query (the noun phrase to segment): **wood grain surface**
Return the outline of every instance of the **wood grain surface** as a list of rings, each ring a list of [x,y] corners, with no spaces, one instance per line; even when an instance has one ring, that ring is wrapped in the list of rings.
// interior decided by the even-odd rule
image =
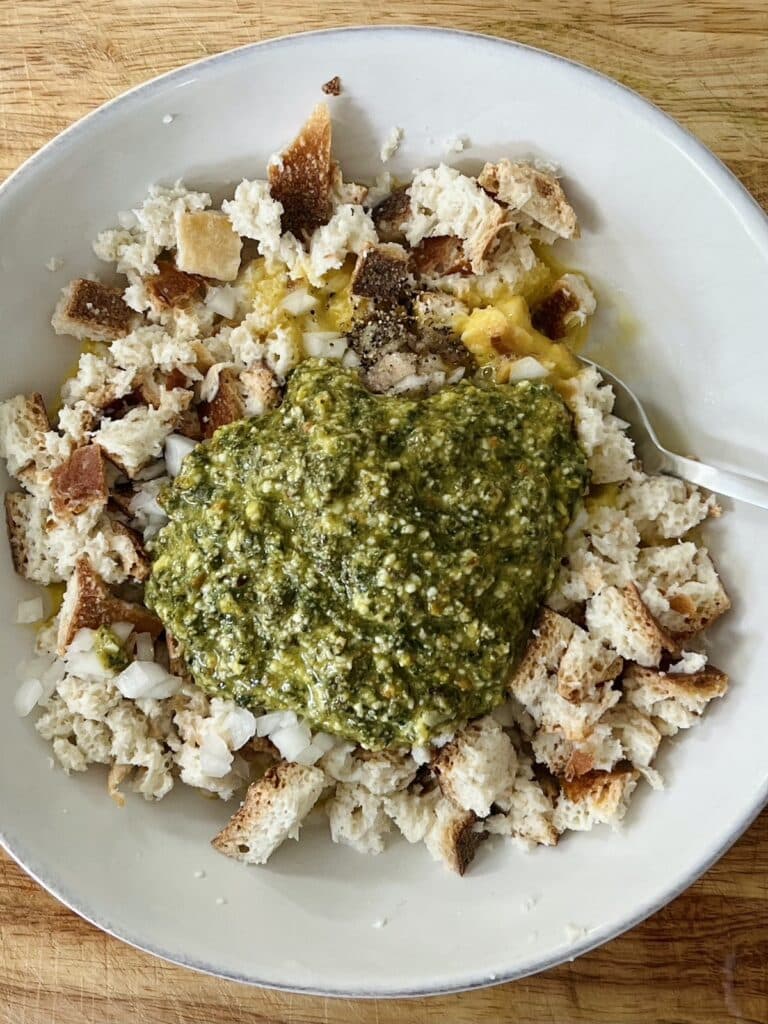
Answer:
[[[281,5],[249,0],[0,0],[0,178],[73,120],[143,80],[194,59],[252,41],[301,30],[364,23],[440,24],[510,37],[585,62],[640,91],[702,138],[768,209],[768,1],[734,3],[730,0],[540,0],[435,0],[429,5],[413,0],[389,0],[385,6],[366,0],[293,0]],[[34,884],[8,859],[0,856],[0,1024],[400,1024],[492,1024],[509,1021],[549,1024],[718,1024],[725,1021],[768,1023],[768,816],[764,813],[729,853],[683,896],[632,932],[573,963],[508,986],[435,1000],[358,1002],[300,997],[252,989],[185,971],[131,949],[84,923]]]

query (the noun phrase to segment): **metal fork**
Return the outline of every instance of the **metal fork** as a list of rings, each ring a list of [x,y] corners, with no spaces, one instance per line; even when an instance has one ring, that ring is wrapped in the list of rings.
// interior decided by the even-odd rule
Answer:
[[[661,445],[640,401],[629,387],[604,367],[584,357],[580,357],[583,363],[593,366],[612,387],[616,396],[615,413],[630,424],[635,449],[647,472],[668,474],[719,494],[740,500],[768,510],[768,480],[709,465],[669,451]]]

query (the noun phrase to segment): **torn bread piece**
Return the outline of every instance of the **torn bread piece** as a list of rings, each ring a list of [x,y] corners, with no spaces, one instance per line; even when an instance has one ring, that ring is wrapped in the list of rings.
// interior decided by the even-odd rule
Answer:
[[[462,239],[446,235],[424,238],[411,250],[411,263],[416,273],[423,278],[442,278],[449,275],[467,276],[472,274],[472,268],[469,260],[466,256]]]
[[[320,765],[329,777],[339,782],[360,784],[367,790],[376,795],[389,794],[404,789],[412,783],[417,773],[417,765],[412,756],[406,751],[368,751],[361,748],[350,749],[350,744],[340,743],[331,748],[320,761]]]
[[[150,563],[140,535],[133,529],[116,519],[110,517],[108,531],[111,535],[111,547],[118,558],[126,575],[137,581],[142,582],[148,578],[150,571]]]
[[[325,808],[329,818],[330,831],[333,842],[349,846],[360,853],[378,854],[384,850],[384,835],[390,830],[390,820],[384,811],[382,797],[372,793],[361,784],[341,782],[337,784],[335,791]]]
[[[169,310],[186,306],[193,300],[201,297],[205,287],[205,281],[200,275],[187,273],[179,269],[172,260],[157,259],[157,274],[147,277],[143,282],[153,307],[162,310]]]
[[[675,636],[683,637],[695,634],[711,625],[732,605],[707,549],[690,542],[683,542],[673,545],[644,548],[639,552],[636,569],[636,577],[643,599],[660,623]]]
[[[487,268],[486,256],[506,217],[506,211],[479,186],[477,181],[444,164],[418,171],[407,190],[411,203],[411,215],[406,227],[406,236],[410,246],[415,247],[425,238],[439,236],[454,236],[463,240],[465,253],[473,273],[482,274]]]
[[[50,423],[42,396],[38,392],[27,395],[19,395],[0,403],[0,456],[6,460],[8,473],[13,476],[17,476],[21,470],[36,460],[45,448],[46,435],[50,430]]]
[[[263,777],[249,786],[243,803],[227,824],[212,840],[213,847],[225,855],[249,864],[264,864],[279,846],[288,838],[298,839],[299,831],[303,822],[316,803],[326,784],[324,773],[318,768],[285,762],[281,762],[268,770]]]
[[[520,211],[559,237],[569,239],[578,237],[578,228],[576,214],[567,199],[558,179],[552,174],[538,169],[529,163],[515,163],[504,159],[495,164],[487,163],[478,178],[479,184],[513,211]]]
[[[412,280],[409,269],[409,253],[401,246],[394,243],[368,244],[359,255],[351,279],[351,291],[353,295],[370,299],[375,303],[387,306],[394,306],[402,304],[412,288]]]
[[[557,681],[558,691],[563,698],[573,703],[599,699],[599,690],[604,684],[618,678],[623,666],[623,660],[600,640],[593,637],[576,627],[561,658],[557,671]]]
[[[586,620],[589,631],[595,638],[604,642],[625,659],[647,667],[659,665],[663,650],[674,654],[679,649],[676,641],[661,627],[641,598],[636,586],[632,583],[623,588],[607,587],[591,597],[586,606]]]
[[[225,281],[235,280],[239,271],[242,246],[242,241],[225,214],[215,211],[182,212],[177,218],[177,251],[176,262],[177,268],[185,273]]]
[[[90,444],[75,449],[69,459],[53,471],[51,491],[51,509],[57,518],[69,518],[94,508],[104,508],[109,498],[105,462],[101,448],[97,445]]]
[[[244,415],[248,417],[260,416],[279,405],[281,396],[281,389],[275,376],[266,365],[256,365],[240,373],[239,382],[241,395],[244,401]]]
[[[578,511],[567,531],[563,563],[552,591],[547,599],[548,605],[557,611],[575,613],[579,605],[604,587],[609,585],[621,587],[628,585],[634,577],[640,542],[640,536],[634,523],[625,512],[588,500],[585,507]]]
[[[395,189],[374,206],[370,213],[379,238],[383,242],[394,242],[401,243],[406,240],[405,232],[411,213],[410,196],[403,186]]]
[[[560,730],[549,730],[539,729],[532,738],[531,746],[537,762],[546,766],[553,775],[571,780],[594,770],[610,770],[622,759],[623,749],[620,741],[605,722],[605,715],[583,739],[576,741],[568,740]]]
[[[708,494],[686,482],[667,475],[650,476],[639,472],[636,477],[622,485],[618,497],[618,506],[633,520],[643,541],[652,545],[664,540],[681,538],[689,531],[709,517],[717,517],[722,513],[714,495]]]
[[[558,690],[558,671],[561,660],[573,636],[580,628],[570,620],[544,607],[537,619],[530,642],[522,660],[509,681],[509,690],[531,716],[538,727],[548,731],[559,730],[569,740],[581,740],[588,734],[604,712],[618,701],[620,694],[612,688],[610,679],[596,683],[577,701],[566,700]]]
[[[474,857],[478,846],[486,837],[487,833],[476,828],[477,817],[473,812],[464,810],[449,799],[445,798],[438,801],[435,808],[435,820],[425,837],[424,842],[433,859],[440,861],[450,870],[462,876]]]
[[[556,341],[562,339],[573,329],[584,325],[587,319],[594,314],[597,304],[594,294],[584,278],[580,275],[568,273],[564,275],[555,282],[550,293],[533,308],[531,318],[533,327],[548,338]]]
[[[69,335],[81,340],[93,340],[107,342],[128,333],[134,316],[133,311],[127,306],[119,289],[105,286],[97,281],[76,278],[63,291],[50,322],[58,335]]]
[[[628,697],[624,697],[617,706],[606,713],[601,724],[609,728],[621,745],[623,759],[639,770],[653,788],[663,788],[662,778],[658,771],[651,767],[657,753],[663,735],[648,715],[632,704]]]
[[[98,429],[92,436],[92,441],[103,450],[107,458],[121,469],[130,479],[134,479],[147,463],[162,456],[165,439],[174,429],[178,418],[191,404],[193,396],[191,391],[184,389],[167,390],[161,386],[158,392],[158,407],[142,406],[131,409],[123,416],[114,420],[108,417],[103,419]]]
[[[426,792],[414,792],[403,790],[383,796],[384,809],[408,843],[423,842],[436,821],[436,809],[438,802],[443,799],[439,789],[436,787]]]
[[[47,515],[47,507],[33,496],[22,492],[10,492],[5,494],[5,508],[7,528],[12,559],[15,571],[23,578],[46,585],[57,579],[55,567],[49,553],[46,541]]]
[[[67,584],[60,613],[57,640],[57,653],[63,655],[80,629],[96,629],[105,625],[109,626],[116,622],[131,623],[137,633],[148,633],[155,640],[162,631],[162,623],[142,605],[125,601],[115,596],[103,580],[94,570],[87,558],[83,557],[77,561],[74,571]]]
[[[433,762],[432,767],[438,778],[442,793],[463,809],[472,811],[480,818],[486,818],[491,812],[491,807],[501,793],[508,789],[515,776],[517,761],[515,750],[509,738],[495,719],[488,716],[473,722],[458,733],[456,737],[442,748]]]
[[[627,423],[612,414],[615,398],[612,387],[604,381],[595,367],[587,366],[582,371],[561,383],[561,394],[573,413],[578,437],[588,456],[592,484],[603,484],[620,482],[632,478],[634,471],[634,444],[626,432]]]
[[[594,771],[568,781],[561,780],[561,792],[556,803],[553,819],[554,826],[561,833],[567,829],[586,832],[597,824],[609,824],[615,829],[625,816],[630,798],[636,787],[640,772],[630,767],[619,767],[610,772]]]
[[[553,824],[554,805],[551,795],[535,776],[530,756],[518,750],[516,774],[511,784],[496,800],[497,811],[483,823],[489,833],[508,836],[521,848],[528,850],[537,845],[554,846],[558,840],[558,833]]]
[[[327,104],[318,104],[294,141],[268,168],[270,191],[273,199],[282,204],[282,231],[291,233],[300,240],[306,240],[318,228],[328,223],[332,214],[332,198],[333,168],[331,156],[332,134],[331,120]]]
[[[245,414],[245,403],[243,399],[237,373],[232,368],[224,368],[218,375],[218,388],[214,396],[210,401],[201,403],[199,409],[203,438],[210,438],[220,427],[243,418]]]
[[[726,674],[713,666],[708,666],[698,671],[690,673],[663,672],[657,669],[644,668],[638,665],[630,665],[623,676],[624,693],[628,703],[651,717],[657,728],[665,735],[671,736],[695,724],[711,701],[724,695],[728,688],[729,680]]]

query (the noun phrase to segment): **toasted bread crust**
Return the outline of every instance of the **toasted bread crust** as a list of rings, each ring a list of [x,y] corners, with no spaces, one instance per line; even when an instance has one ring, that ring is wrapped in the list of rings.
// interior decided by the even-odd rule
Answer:
[[[110,519],[110,525],[113,533],[121,535],[128,540],[133,550],[133,554],[130,560],[123,559],[123,566],[128,575],[140,582],[146,580],[150,573],[150,564],[140,535],[135,531],[116,519]]]
[[[409,257],[407,250],[391,242],[378,245],[368,245],[359,255],[351,278],[351,290],[353,295],[368,298],[381,305],[392,306],[402,304],[410,290]]]
[[[710,700],[725,695],[729,685],[728,675],[710,664],[699,671],[687,674],[681,673],[664,672],[659,669],[645,668],[635,664],[628,666],[623,679],[651,685],[660,700],[687,695],[697,699]]]
[[[83,628],[96,629],[104,625],[108,626],[115,622],[127,622],[132,624],[137,632],[147,632],[155,639],[162,633],[162,623],[142,606],[116,598],[84,555],[76,563],[74,572],[68,583],[62,608],[57,641],[57,650],[60,655],[64,654],[78,631]]]
[[[62,518],[68,518],[80,514],[93,507],[104,507],[107,503],[109,495],[107,485],[104,456],[98,445],[89,444],[76,449],[67,461],[53,471],[51,504],[55,516]]]
[[[476,816],[471,812],[465,812],[451,824],[446,837],[449,854],[448,866],[455,872],[462,876],[473,859],[480,844],[487,837],[487,833],[475,831]]]
[[[326,95],[338,96],[341,92],[341,80],[338,75],[325,82],[322,86],[322,90]]]
[[[565,238],[578,238],[578,227],[575,213],[570,205],[558,180],[553,174],[539,170],[528,164],[516,163],[504,159],[495,164],[487,163],[478,178],[479,185],[501,202],[515,209],[521,209],[544,227]]]
[[[7,529],[12,560],[15,571],[21,576],[26,578],[27,558],[27,550],[23,526],[24,508],[26,497],[22,492],[8,492],[5,496],[5,509]]]
[[[405,188],[397,188],[376,205],[370,213],[381,242],[403,242],[405,239],[404,228],[410,216],[410,198]]]
[[[145,280],[145,287],[155,304],[165,309],[170,309],[184,306],[194,298],[200,296],[205,285],[204,279],[198,275],[186,273],[178,269],[173,261],[157,259],[156,263],[158,273],[149,277]]]
[[[237,381],[237,374],[231,369],[223,369],[219,376],[219,387],[213,399],[207,403],[201,403],[199,409],[201,425],[204,439],[212,437],[216,430],[220,427],[243,418],[245,412],[244,404]]]
[[[620,590],[624,599],[639,628],[644,632],[648,642],[653,645],[672,654],[678,654],[680,650],[679,642],[660,625],[643,601],[637,587],[633,582]]]
[[[627,782],[639,779],[639,771],[630,767],[621,767],[608,771],[597,770],[578,775],[571,780],[561,779],[561,787],[566,797],[574,803],[588,801],[596,808],[605,808],[618,802]]]
[[[284,206],[281,222],[283,232],[292,232],[297,238],[305,240],[319,227],[329,222],[332,214],[332,165],[331,154],[332,132],[329,110],[325,104],[318,104],[294,141],[281,155],[281,161],[269,165],[269,180],[271,195]]]
[[[324,784],[324,774],[317,768],[282,761],[267,770],[263,777],[249,786],[242,804],[222,830],[210,842],[219,852],[236,859],[252,862],[252,847],[259,847],[259,843],[264,841],[264,832],[273,826],[276,832],[257,856],[256,863],[263,863],[290,832],[298,831],[301,824],[301,818],[289,823],[280,820],[280,814],[284,809],[280,802],[293,792],[300,792],[305,801],[303,811],[308,811],[318,798]]]
[[[422,239],[412,251],[412,264],[416,273],[423,276],[436,276],[440,277],[453,274],[458,274],[465,276],[472,274],[472,265],[466,255],[462,240],[454,236],[436,236]]]
[[[552,340],[556,341],[564,337],[568,331],[568,320],[570,315],[579,309],[579,301],[575,294],[562,285],[544,298],[532,311],[532,324],[536,330]]]
[[[88,336],[98,340],[112,340],[127,333],[134,314],[124,301],[120,289],[104,286],[100,282],[84,279],[75,279],[65,290],[55,312],[52,322],[57,333],[71,333],[77,336]]]

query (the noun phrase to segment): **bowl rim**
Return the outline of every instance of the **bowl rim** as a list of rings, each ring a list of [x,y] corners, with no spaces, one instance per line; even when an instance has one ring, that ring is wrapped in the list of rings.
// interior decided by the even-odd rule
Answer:
[[[263,48],[276,49],[306,38],[323,40],[352,34],[387,35],[409,34],[427,37],[456,37],[534,54],[548,62],[565,65],[605,91],[614,93],[617,100],[653,124],[693,164],[702,170],[737,214],[751,238],[768,252],[768,215],[726,164],[690,131],[648,99],[626,85],[582,63],[538,47],[486,33],[429,25],[354,25],[291,33],[247,44],[181,65],[136,85],[82,116],[32,154],[0,184],[0,206],[12,200],[17,186],[29,170],[43,163],[54,151],[78,145],[81,135],[93,124],[196,71],[249,59]],[[385,998],[419,998],[457,993],[495,986],[540,973],[570,961],[633,929],[680,895],[701,876],[742,836],[768,803],[768,779],[744,816],[715,850],[708,853],[685,878],[645,904],[618,925],[610,925],[539,962],[522,966],[491,976],[487,974],[453,984],[404,988],[324,988],[276,983],[190,959],[126,933],[100,919],[96,909],[78,904],[76,899],[54,881],[46,880],[41,869],[17,847],[0,824],[0,847],[42,888],[89,924],[141,951],[197,972],[257,987],[305,995],[362,999]]]

